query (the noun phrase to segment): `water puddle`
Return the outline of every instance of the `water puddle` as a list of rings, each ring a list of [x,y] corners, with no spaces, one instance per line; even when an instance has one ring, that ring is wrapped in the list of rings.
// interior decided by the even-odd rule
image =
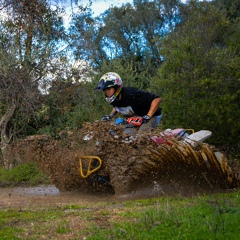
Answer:
[[[13,193],[15,193],[21,195],[42,195],[46,196],[55,195],[59,195],[60,193],[60,191],[53,185],[39,185],[41,186],[33,187],[18,187],[13,189]]]

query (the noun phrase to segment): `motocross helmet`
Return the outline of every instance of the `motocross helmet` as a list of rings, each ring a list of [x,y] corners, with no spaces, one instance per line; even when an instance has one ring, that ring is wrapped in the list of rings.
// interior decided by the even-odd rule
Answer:
[[[115,89],[115,93],[110,97],[106,97],[106,101],[110,104],[115,100],[120,93],[122,89],[123,85],[121,78],[117,73],[113,72],[108,72],[101,77],[99,82],[95,90],[104,90],[107,88],[114,87]]]

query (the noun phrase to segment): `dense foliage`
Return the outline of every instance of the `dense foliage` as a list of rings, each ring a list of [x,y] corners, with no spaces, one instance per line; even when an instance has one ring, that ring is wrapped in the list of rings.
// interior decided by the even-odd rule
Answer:
[[[19,1],[1,0],[1,13],[8,13],[8,19],[1,18],[0,52],[0,106],[1,148],[14,139],[36,133],[47,133],[55,135],[64,128],[74,129],[80,128],[85,121],[92,122],[109,112],[110,108],[105,101],[102,93],[93,91],[101,75],[108,71],[117,71],[123,79],[125,85],[132,86],[160,94],[163,99],[163,127],[168,128],[179,127],[210,130],[214,133],[211,142],[216,146],[238,150],[240,142],[240,48],[240,4],[238,0],[189,1],[184,4],[177,0],[134,0],[132,5],[128,4],[117,7],[110,8],[98,17],[93,17],[90,4],[84,8],[79,1],[70,1],[78,6],[79,12],[72,12],[72,18],[68,29],[64,29],[63,18],[64,8],[60,8],[60,0],[54,11],[50,6],[51,2],[40,0],[29,3],[23,0]],[[41,92],[37,87],[41,85]]]
[[[239,39],[240,35],[239,20],[235,19],[232,21],[228,17],[226,12],[220,11],[215,5],[205,2],[198,4],[191,2],[188,7],[184,22],[170,35],[165,38],[161,54],[165,57],[165,62],[159,70],[159,74],[152,83],[153,87],[163,91],[165,122],[168,126],[175,127],[181,126],[186,128],[203,129],[210,129],[214,134],[211,140],[220,145],[228,145],[238,147],[240,126],[239,122],[240,112],[240,67],[239,69],[240,57],[239,53],[240,47]]]

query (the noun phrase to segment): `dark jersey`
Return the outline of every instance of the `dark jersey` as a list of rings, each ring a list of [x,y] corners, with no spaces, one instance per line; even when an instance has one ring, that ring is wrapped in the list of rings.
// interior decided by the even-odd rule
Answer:
[[[151,104],[153,100],[160,97],[160,96],[131,87],[123,87],[121,93],[121,100],[117,99],[110,104],[117,110],[117,111],[121,113],[125,116],[143,116],[147,114],[150,108]],[[160,106],[154,114],[154,116],[157,116],[161,114],[161,109]]]

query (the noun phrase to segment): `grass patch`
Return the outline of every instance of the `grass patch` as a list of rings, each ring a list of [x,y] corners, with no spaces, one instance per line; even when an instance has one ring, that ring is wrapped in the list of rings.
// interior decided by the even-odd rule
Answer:
[[[23,184],[23,185],[34,186],[40,184],[49,184],[50,182],[47,176],[40,171],[35,163],[27,163],[25,164],[21,164],[10,170],[3,168],[0,169],[0,185],[3,186],[17,186]]]
[[[123,202],[101,203],[82,206],[73,205],[69,205],[62,207],[43,209],[24,209],[18,210],[10,209],[0,210],[0,239],[87,239],[91,240],[124,239],[138,240],[145,239],[203,239],[228,239],[235,240],[239,239],[240,229],[240,193],[237,191],[229,194],[221,194],[189,198],[184,198],[164,197],[151,199]]]

